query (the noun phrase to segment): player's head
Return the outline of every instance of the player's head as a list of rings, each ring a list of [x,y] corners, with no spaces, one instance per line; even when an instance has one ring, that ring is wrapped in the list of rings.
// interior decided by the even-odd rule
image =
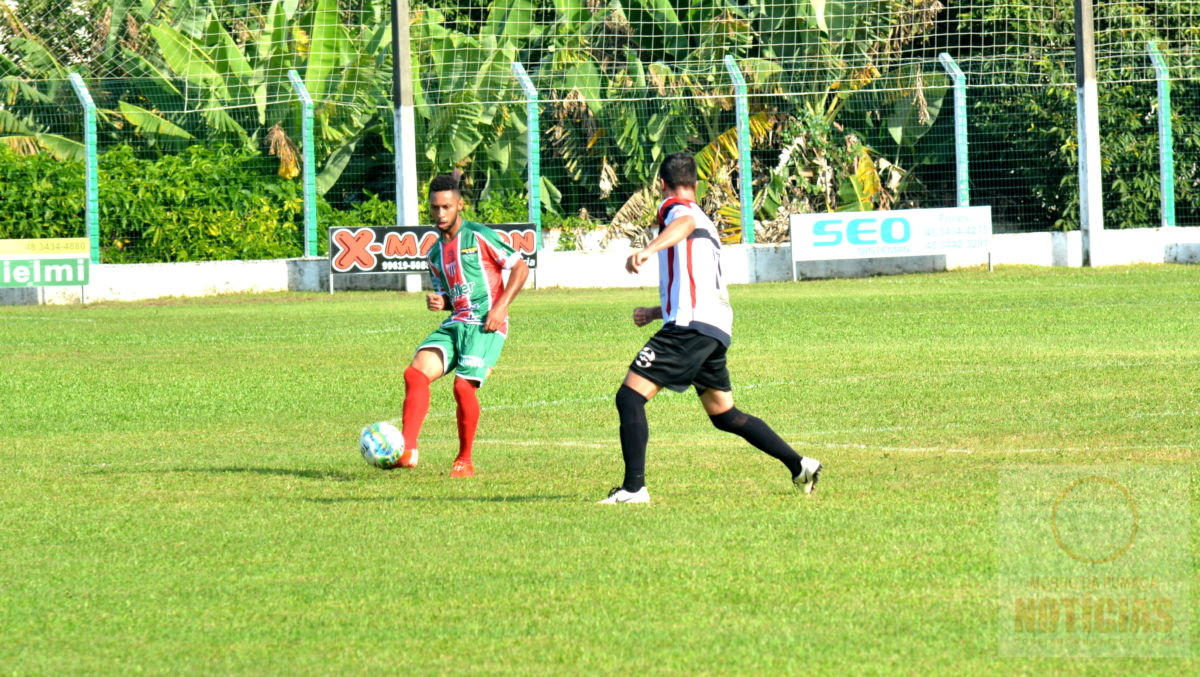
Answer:
[[[435,177],[430,183],[429,198],[429,212],[436,228],[444,232],[451,231],[460,223],[460,212],[464,207],[458,177],[450,174],[443,174]]]
[[[666,189],[671,190],[679,188],[694,188],[698,180],[698,173],[695,161],[691,154],[684,152],[678,152],[667,156],[660,165],[659,176]]]

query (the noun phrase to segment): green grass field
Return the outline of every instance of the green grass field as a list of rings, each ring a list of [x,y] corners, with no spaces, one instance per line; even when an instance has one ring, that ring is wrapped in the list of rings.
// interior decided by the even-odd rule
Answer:
[[[1200,421],[1200,265],[1086,270],[1013,268],[931,275],[734,287],[737,324],[730,358],[738,406],[767,420],[800,451],[827,464],[818,493],[802,498],[775,461],[710,426],[692,394],[664,393],[647,407],[651,428],[647,475],[654,502],[648,506],[594,506],[622,476],[613,395],[629,361],[656,326],[633,328],[630,309],[655,303],[653,290],[528,290],[517,299],[504,358],[483,392],[475,479],[447,478],[457,441],[449,382],[437,382],[417,470],[383,472],[364,465],[355,444],[362,425],[399,416],[403,365],[440,316],[424,310],[422,296],[379,293],[285,294],[70,307],[0,307],[0,674],[407,674],[516,672],[526,674],[1196,674],[1197,659],[1023,659],[998,656],[998,476],[1003,469],[1051,465],[1174,465],[1195,463]],[[1198,539],[1197,471],[1191,468],[1191,553]],[[1197,616],[1200,580],[1192,568],[1191,616]]]

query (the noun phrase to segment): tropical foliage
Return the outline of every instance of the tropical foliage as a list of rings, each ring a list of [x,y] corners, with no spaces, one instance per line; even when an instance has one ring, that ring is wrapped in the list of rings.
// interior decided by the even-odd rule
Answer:
[[[790,3],[720,0],[682,6],[667,0],[500,0],[483,1],[412,0],[410,23],[419,176],[460,168],[481,212],[514,212],[508,203],[525,189],[527,166],[525,97],[512,74],[512,62],[523,63],[541,95],[541,194],[548,218],[584,231],[599,224],[636,239],[644,238],[658,161],[680,148],[697,153],[703,202],[733,241],[742,235],[733,89],[722,58],[732,55],[749,85],[754,213],[759,242],[784,239],[789,213],[947,204],[948,144],[948,81],[931,57],[944,48],[983,77],[1003,73],[1009,87],[972,95],[973,149],[989,158],[990,169],[1022,180],[976,185],[973,195],[1022,228],[1075,227],[1073,104],[1069,88],[1071,63],[1056,56],[1071,48],[1069,2],[1050,15],[995,2],[949,13],[940,0],[800,0]],[[100,111],[101,149],[128,146],[139,161],[177,156],[194,146],[224,146],[271,159],[255,166],[294,183],[300,172],[300,107],[287,74],[295,69],[315,101],[316,164],[326,223],[351,208],[362,219],[392,215],[390,3],[383,0],[248,0],[233,4],[201,0],[0,0],[0,141],[17,155],[44,154],[66,161],[82,158],[77,107],[66,77],[74,71],[87,80]],[[1108,202],[1117,221],[1145,226],[1157,203],[1149,91],[1133,85],[1102,89],[1107,155],[1115,173]],[[1135,2],[1105,4],[1101,18],[1134,43],[1157,38],[1167,46],[1194,41],[1200,28],[1148,17]],[[973,41],[981,34],[1005,35],[1013,54],[970,61],[991,47]],[[1175,136],[1187,145],[1198,130],[1190,115],[1180,116]],[[1181,186],[1197,181],[1195,161],[1179,162]],[[1009,58],[1028,64],[1023,75],[1007,72]],[[1014,120],[1034,121],[1014,135]],[[1022,214],[1005,209],[1008,202],[1021,202]]]
[[[104,190],[100,191],[101,255],[104,262],[139,262],[277,258],[301,256],[302,246],[301,224],[303,203],[300,184],[269,171],[270,159],[251,149],[199,144],[153,159],[140,158],[130,146],[117,146],[99,157],[99,174]],[[47,153],[20,155],[0,144],[0,238],[83,237],[83,162],[57,160]],[[318,204],[322,225],[331,226],[394,223],[394,203],[371,198],[349,209],[336,210],[323,199]],[[495,211],[488,216],[509,216]],[[322,251],[327,243],[318,241]]]
[[[38,111],[68,95],[66,79],[69,72],[82,72],[91,82],[91,93],[100,109],[108,144],[131,143],[150,155],[177,152],[196,143],[231,144],[270,153],[279,159],[278,174],[290,179],[300,174],[294,141],[300,132],[300,111],[286,73],[297,69],[311,97],[320,104],[315,115],[320,190],[324,193],[334,185],[364,138],[380,131],[379,105],[390,80],[386,46],[390,35],[387,4],[369,5],[356,16],[370,18],[370,22],[344,23],[336,0],[315,0],[302,9],[300,0],[258,1],[236,6],[236,17],[204,0],[167,0],[160,3],[120,0],[95,6],[105,10],[90,37],[104,49],[91,54],[75,54],[70,62],[55,58],[49,47],[54,23],[28,25],[9,10],[10,30],[20,36],[12,41],[12,55],[0,55],[0,85],[9,104],[0,122],[0,139],[21,153],[43,148],[59,157],[78,157],[79,149],[58,142],[62,125],[48,126]]]
[[[993,205],[993,215],[1029,230],[1078,228],[1079,216],[1078,145],[1073,61],[1050,58],[1054,54],[1070,53],[1073,45],[1073,27],[1070,0],[1055,0],[1059,11],[1048,17],[1029,8],[1002,10],[999,5],[980,7],[962,18],[979,24],[984,31],[1008,34],[1028,56],[1028,72],[1004,73],[1005,85],[972,91],[973,150],[989,160],[991,173],[1018,178],[1009,185],[982,182],[973,188],[978,203]],[[1097,20],[1133,49],[1128,55],[1108,46],[1099,86],[1104,178],[1104,214],[1109,227],[1143,227],[1159,225],[1160,206],[1157,115],[1158,101],[1145,45],[1155,40],[1166,53],[1172,81],[1175,170],[1180,223],[1200,224],[1200,191],[1200,115],[1200,91],[1194,78],[1200,59],[1192,47],[1200,38],[1200,26],[1191,15],[1172,16],[1172,9],[1148,13],[1141,4],[1122,1],[1097,5]],[[998,68],[999,64],[984,62],[976,67],[985,70]],[[1187,9],[1172,2],[1175,13]]]

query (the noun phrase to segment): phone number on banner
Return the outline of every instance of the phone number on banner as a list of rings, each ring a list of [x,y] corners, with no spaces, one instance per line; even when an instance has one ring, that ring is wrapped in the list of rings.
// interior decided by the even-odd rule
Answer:
[[[381,262],[380,268],[384,271],[428,271],[428,262],[424,259],[407,259],[405,260],[386,260]]]

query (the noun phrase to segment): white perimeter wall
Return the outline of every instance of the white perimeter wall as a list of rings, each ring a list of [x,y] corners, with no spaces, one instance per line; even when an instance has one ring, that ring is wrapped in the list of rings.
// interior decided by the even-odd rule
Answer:
[[[92,266],[87,287],[0,288],[0,305],[138,300],[170,296],[202,296],[232,293],[280,291],[328,291],[328,260],[323,258],[258,261],[155,264],[104,264]],[[639,275],[630,275],[623,269],[629,246],[623,243],[604,251],[574,252],[542,251],[532,284],[537,287],[652,287],[657,285],[657,266],[653,260]],[[1093,236],[1093,265],[1102,266],[1141,263],[1200,263],[1200,228],[1178,227],[1106,231]],[[991,261],[994,265],[1021,264],[1052,266],[1082,266],[1082,252],[1080,232],[997,235],[992,242]],[[848,277],[911,272],[928,272],[988,264],[987,252],[941,256],[804,263],[797,268],[801,278]],[[723,269],[729,284],[792,280],[790,246],[785,245],[735,245],[724,248]],[[416,291],[415,277],[396,274],[376,275],[334,276],[336,290],[386,289]]]

